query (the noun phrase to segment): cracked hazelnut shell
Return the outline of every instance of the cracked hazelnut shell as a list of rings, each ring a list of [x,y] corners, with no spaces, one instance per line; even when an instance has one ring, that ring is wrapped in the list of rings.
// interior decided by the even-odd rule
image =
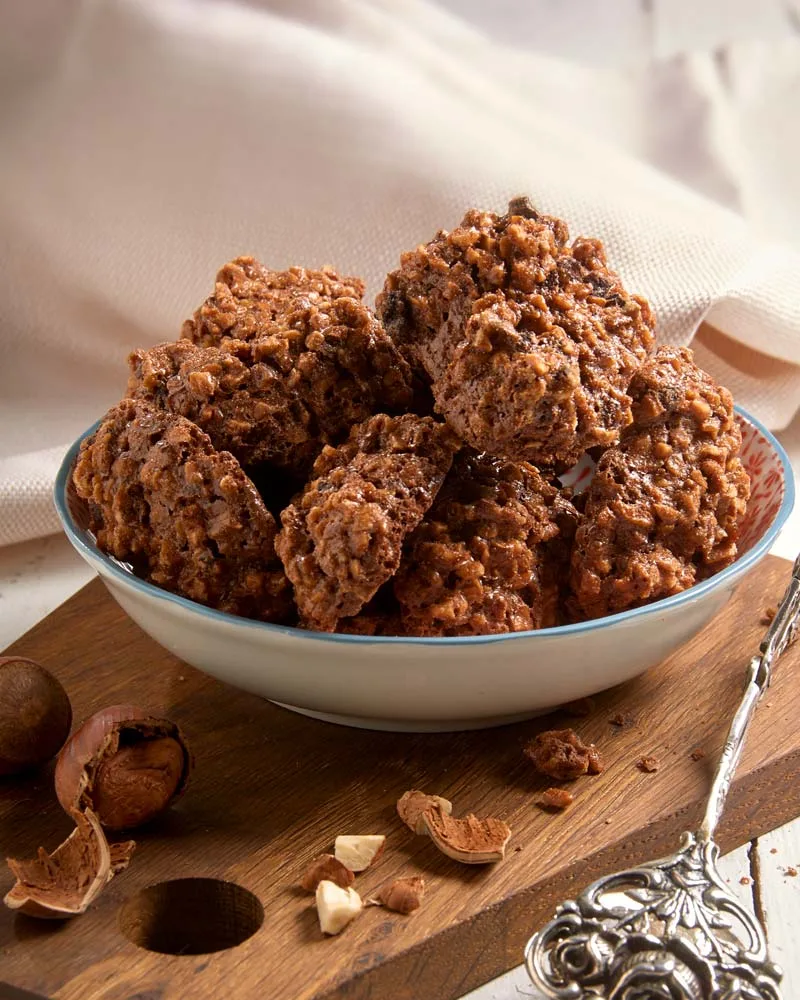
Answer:
[[[330,881],[342,888],[347,888],[354,882],[355,874],[333,855],[325,853],[320,855],[312,861],[300,883],[301,888],[309,892],[315,892],[321,881]]]
[[[103,709],[87,719],[60,752],[55,771],[55,790],[60,803],[67,812],[93,810],[104,827],[111,830],[132,829],[150,821],[169,807],[185,790],[192,763],[191,756],[184,737],[177,725],[169,720],[154,717],[134,706],[119,705]]]
[[[48,670],[32,660],[13,656],[0,658],[0,776],[14,774],[38,766],[56,755],[68,736],[72,720],[72,712],[69,699],[62,685]]]
[[[504,821],[491,817],[481,819],[470,813],[462,819],[453,818],[439,807],[434,807],[425,811],[422,816],[428,835],[440,851],[452,859],[465,864],[482,864],[496,862],[503,859],[507,843],[511,836],[511,829]]]
[[[424,812],[430,808],[439,808],[448,815],[452,815],[452,803],[440,796],[429,794],[417,789],[412,789],[405,792],[397,802],[396,806],[397,812],[402,821],[416,834],[424,835],[428,832],[422,817]]]
[[[407,915],[420,907],[423,898],[425,887],[424,878],[417,876],[396,879],[389,884],[382,887],[376,895],[374,902],[390,910]]]
[[[84,913],[114,876],[127,867],[135,846],[133,841],[109,844],[94,813],[88,809],[84,812],[72,812],[76,826],[69,837],[50,854],[41,847],[36,858],[27,860],[7,859],[7,863],[17,881],[4,898],[5,905],[29,916],[44,919],[66,919]]]

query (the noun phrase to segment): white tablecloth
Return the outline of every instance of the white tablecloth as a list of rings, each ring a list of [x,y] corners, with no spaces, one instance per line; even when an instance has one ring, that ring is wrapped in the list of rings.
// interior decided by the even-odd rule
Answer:
[[[709,24],[696,24],[699,51],[679,51],[668,4],[658,4],[624,66],[579,66],[521,45],[536,26],[506,5],[505,24],[517,25],[519,41],[485,34],[423,0],[254,1],[216,0],[34,0],[3,6],[0,63],[0,545],[56,529],[48,492],[59,456],[69,442],[121,395],[129,349],[177,336],[182,319],[210,292],[216,267],[235,254],[253,253],[272,266],[333,264],[344,272],[363,274],[372,295],[404,249],[455,223],[469,204],[501,209],[510,195],[525,191],[544,209],[567,218],[573,232],[601,236],[628,286],[653,300],[662,341],[689,343],[703,317],[719,331],[696,344],[699,360],[731,388],[738,401],[776,429],[789,423],[800,402],[800,255],[779,238],[800,215],[797,39],[777,30],[777,5],[763,3],[749,41],[735,34],[710,52]]]

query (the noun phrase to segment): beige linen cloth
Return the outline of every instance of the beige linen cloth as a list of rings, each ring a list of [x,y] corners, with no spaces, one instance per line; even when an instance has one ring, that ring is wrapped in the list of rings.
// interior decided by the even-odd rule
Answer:
[[[447,12],[417,0],[319,0],[237,3],[232,0],[31,0],[24,4],[0,0],[0,516],[0,545],[57,530],[49,492],[57,465],[67,445],[121,396],[126,379],[125,356],[131,348],[177,337],[182,320],[210,293],[217,268],[233,255],[252,253],[273,267],[332,264],[344,273],[362,274],[374,295],[402,251],[453,225],[471,204],[500,211],[510,195],[526,192],[540,208],[567,218],[572,234],[599,235],[628,286],[652,299],[662,342],[694,343],[699,361],[731,388],[738,401],[775,429],[787,425],[800,403],[800,256],[791,247],[754,238],[754,224],[642,162],[658,114],[669,127],[670,103],[644,84],[647,69],[634,66],[628,76],[576,67],[491,40]],[[797,131],[797,79],[776,92],[770,104],[774,128]],[[730,151],[724,119],[717,119],[708,142]]]

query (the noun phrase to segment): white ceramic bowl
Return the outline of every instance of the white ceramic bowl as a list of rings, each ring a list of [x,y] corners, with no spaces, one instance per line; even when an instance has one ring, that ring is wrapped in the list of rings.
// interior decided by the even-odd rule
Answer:
[[[92,534],[78,527],[67,501],[67,485],[80,438],[66,455],[57,479],[54,498],[65,532],[80,555],[97,571],[113,596],[141,628],[170,652],[215,677],[317,718],[360,727],[414,731],[440,731],[493,726],[531,716],[630,679],[665,658],[695,634],[726,604],[740,580],[764,557],[791,512],[794,500],[793,474],[787,457],[775,438],[753,418],[737,410],[744,437],[743,458],[752,479],[752,496],[742,534],[739,558],[722,572],[682,593],[633,610],[589,622],[535,631],[474,637],[444,638],[371,637],[323,634],[256,622],[214,611],[141,580],[96,547]],[[574,473],[577,481],[589,477],[585,464]]]

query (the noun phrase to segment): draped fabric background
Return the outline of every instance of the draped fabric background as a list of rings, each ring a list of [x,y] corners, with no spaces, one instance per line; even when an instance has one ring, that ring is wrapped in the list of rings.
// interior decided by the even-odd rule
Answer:
[[[693,343],[699,361],[730,387],[738,401],[775,429],[787,426],[800,406],[800,128],[800,37],[793,7],[766,1],[559,4],[552,0],[440,6],[418,0],[90,0],[0,1],[0,545],[57,530],[48,492],[65,446],[122,394],[129,349],[178,336],[181,322],[211,290],[218,265],[236,254],[252,253],[271,266],[332,264],[343,272],[362,274],[373,296],[402,251],[455,224],[469,205],[501,210],[510,195],[527,192],[541,209],[567,218],[572,234],[600,235],[628,286],[653,300],[662,342]],[[579,16],[582,32],[568,31],[564,18]],[[452,14],[454,9],[474,16],[472,25]]]

